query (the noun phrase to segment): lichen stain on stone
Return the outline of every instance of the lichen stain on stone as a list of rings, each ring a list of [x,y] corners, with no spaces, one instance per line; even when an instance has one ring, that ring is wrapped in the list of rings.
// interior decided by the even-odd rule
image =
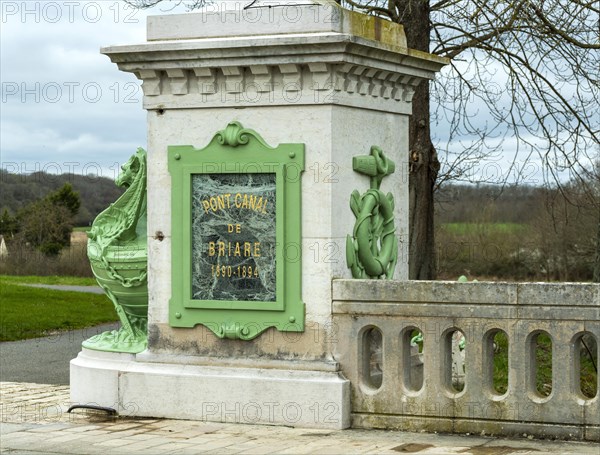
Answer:
[[[149,324],[148,327],[148,345],[149,347],[153,347],[159,344],[160,334],[160,329],[154,324]]]
[[[219,358],[241,358],[279,360],[285,360],[329,361],[330,357],[327,353],[319,351],[313,353],[309,349],[312,345],[313,339],[305,336],[293,344],[292,348],[287,349],[278,342],[276,336],[278,332],[273,327],[263,333],[264,339],[263,343],[259,342],[249,342],[241,340],[219,339],[210,330],[200,325],[190,329],[180,328],[175,329],[154,324],[150,329],[151,349],[156,352],[185,355],[213,357],[217,351]]]
[[[470,455],[505,455],[517,453],[527,453],[540,451],[538,449],[528,448],[524,447],[518,448],[506,446],[476,446],[474,447],[470,447],[463,450],[457,453],[467,453]]]
[[[415,453],[431,448],[436,447],[431,444],[415,443],[407,443],[391,448],[390,450],[401,453]]]
[[[350,28],[349,33],[386,44],[393,46],[407,48],[406,36],[402,25],[385,20],[372,16],[356,13],[349,11],[344,11],[349,17]]]

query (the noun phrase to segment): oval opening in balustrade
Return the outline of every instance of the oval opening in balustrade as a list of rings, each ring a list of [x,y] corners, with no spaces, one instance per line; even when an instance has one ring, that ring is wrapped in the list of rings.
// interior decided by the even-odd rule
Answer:
[[[580,393],[587,399],[592,399],[596,397],[598,392],[598,340],[591,332],[584,332],[576,335],[574,343],[574,360],[575,364],[573,370],[575,374],[576,388],[576,392]]]
[[[504,395],[508,389],[508,370],[509,372],[508,357],[509,343],[507,334],[503,330],[497,329],[493,329],[486,334],[484,342],[484,364],[487,377],[486,380],[493,394],[500,395]]]
[[[444,381],[449,390],[454,393],[458,393],[463,391],[465,387],[465,370],[466,339],[463,332],[457,329],[451,329],[444,335],[442,345],[443,373],[444,377]]]
[[[530,390],[534,391],[538,396],[547,397],[551,394],[552,390],[552,338],[546,331],[539,331],[529,335],[529,337],[530,373]]]
[[[362,351],[362,379],[364,384],[373,389],[378,389],[381,387],[383,378],[382,333],[380,329],[376,327],[369,327],[363,331],[361,347]]]
[[[403,384],[406,391],[417,392],[423,387],[423,368],[424,338],[420,329],[416,327],[410,327],[403,330],[401,334],[401,345],[403,350],[401,358],[402,363],[401,370],[403,373]]]

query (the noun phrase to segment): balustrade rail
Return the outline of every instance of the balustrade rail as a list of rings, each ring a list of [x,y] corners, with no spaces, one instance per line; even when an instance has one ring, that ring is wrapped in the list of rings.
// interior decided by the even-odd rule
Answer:
[[[333,312],[337,331],[336,358],[352,386],[352,418],[354,427],[506,435],[528,435],[600,441],[600,404],[597,368],[600,334],[600,285],[586,284],[394,281],[380,280],[333,280]],[[500,347],[506,351],[506,361],[498,360]],[[588,368],[585,376],[581,372],[582,367]],[[583,378],[588,382],[584,391]]]

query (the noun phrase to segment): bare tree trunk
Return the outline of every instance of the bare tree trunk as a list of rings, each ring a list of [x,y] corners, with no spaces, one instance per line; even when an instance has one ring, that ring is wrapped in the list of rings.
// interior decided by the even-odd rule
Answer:
[[[597,233],[596,242],[596,248],[594,266],[593,281],[600,284],[600,208],[599,206],[598,221]]]
[[[410,216],[409,229],[409,278],[419,280],[436,278],[436,259],[434,221],[434,187],[440,166],[435,149],[432,143],[430,133],[429,88],[429,83],[422,82],[416,90],[412,101],[413,111],[409,123],[409,158],[410,162],[409,185],[409,212]],[[411,0],[407,6],[403,23],[407,37],[407,43],[409,48],[428,52],[430,43],[429,2],[424,0]]]

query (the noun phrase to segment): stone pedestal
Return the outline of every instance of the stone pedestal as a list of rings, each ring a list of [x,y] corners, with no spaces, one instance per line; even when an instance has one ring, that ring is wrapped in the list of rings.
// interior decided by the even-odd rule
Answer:
[[[329,3],[286,5],[248,9],[220,10],[218,5],[199,13],[148,18],[148,40],[145,44],[109,47],[102,49],[121,70],[134,73],[143,83],[144,107],[148,112],[148,184],[149,331],[148,350],[134,357],[112,359],[86,351],[72,362],[71,384],[74,401],[95,402],[109,407],[115,399],[121,411],[136,408],[136,415],[338,428],[348,427],[350,409],[348,381],[341,376],[331,345],[345,341],[332,322],[331,280],[335,277],[351,277],[345,261],[346,234],[351,234],[355,219],[348,205],[351,191],[369,189],[369,179],[352,171],[352,156],[368,154],[371,146],[378,145],[396,164],[396,172],[385,179],[381,190],[394,194],[399,256],[395,278],[408,279],[408,118],[415,86],[429,78],[446,62],[436,57],[408,49],[401,26],[347,11]],[[249,341],[218,338],[202,324],[192,328],[172,327],[169,322],[169,302],[172,297],[172,235],[171,176],[168,169],[168,146],[179,145],[207,146],[215,134],[234,120],[258,133],[273,148],[282,143],[305,144],[305,169],[301,178],[301,294],[306,310],[304,332],[286,332],[271,328]],[[87,381],[98,373],[101,382]]]

